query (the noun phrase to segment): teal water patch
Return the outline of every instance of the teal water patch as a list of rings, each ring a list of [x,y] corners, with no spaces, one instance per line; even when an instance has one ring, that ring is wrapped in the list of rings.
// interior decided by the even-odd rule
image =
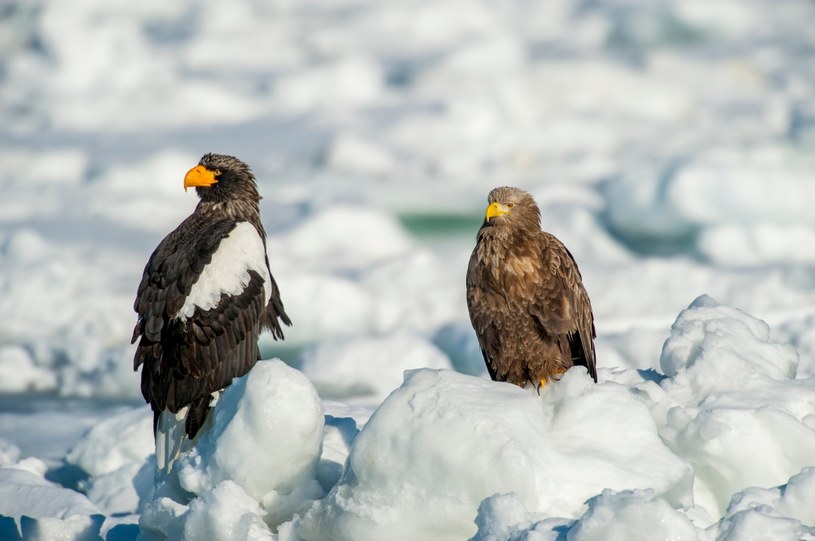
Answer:
[[[469,238],[474,239],[477,232],[483,221],[482,213],[403,213],[398,215],[399,222],[415,237],[421,241],[442,241]]]
[[[310,344],[298,343],[287,344],[286,342],[276,342],[268,338],[271,335],[263,335],[259,343],[260,354],[262,359],[271,359],[276,358],[281,360],[288,365],[299,369],[299,362],[302,351],[307,348]]]

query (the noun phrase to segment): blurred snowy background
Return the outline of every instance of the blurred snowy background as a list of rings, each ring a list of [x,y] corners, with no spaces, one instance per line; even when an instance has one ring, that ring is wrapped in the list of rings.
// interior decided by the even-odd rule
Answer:
[[[259,181],[271,263],[293,324],[284,343],[261,342],[265,358],[279,357],[305,373],[325,400],[371,409],[402,383],[402,370],[425,366],[484,376],[464,301],[464,275],[490,187],[509,184],[530,190],[541,206],[543,226],[563,240],[578,260],[595,311],[600,378],[634,385],[631,374],[669,373],[659,356],[676,315],[702,292],[769,323],[771,340],[794,346],[800,356],[791,378],[815,376],[815,45],[815,3],[810,1],[728,0],[566,0],[493,2],[472,0],[144,1],[0,1],[0,440],[7,442],[7,457],[35,457],[45,464],[48,478],[70,486],[78,476],[66,470],[65,455],[89,427],[111,413],[129,412],[141,400],[129,342],[135,316],[131,305],[144,264],[158,241],[192,210],[198,199],[182,189],[183,174],[207,151],[237,155],[252,166]]]

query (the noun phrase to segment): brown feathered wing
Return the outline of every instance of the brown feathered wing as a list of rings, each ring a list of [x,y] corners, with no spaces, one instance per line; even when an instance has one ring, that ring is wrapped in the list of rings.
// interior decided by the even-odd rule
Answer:
[[[591,304],[575,259],[566,247],[555,236],[541,231],[540,241],[546,265],[540,280],[540,284],[529,307],[530,313],[547,337],[557,341],[562,354],[563,370],[576,365],[585,366],[593,379],[597,381],[594,339],[596,335]]]

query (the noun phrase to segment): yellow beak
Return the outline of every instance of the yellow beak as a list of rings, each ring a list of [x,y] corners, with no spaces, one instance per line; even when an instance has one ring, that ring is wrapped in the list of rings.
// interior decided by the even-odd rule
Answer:
[[[202,165],[198,165],[189,170],[186,174],[184,180],[184,186],[185,192],[190,187],[208,187],[218,182],[215,178],[215,173],[207,169]]]
[[[508,213],[509,209],[500,203],[498,202],[492,202],[486,209],[485,217],[487,221],[495,217],[501,216]]]

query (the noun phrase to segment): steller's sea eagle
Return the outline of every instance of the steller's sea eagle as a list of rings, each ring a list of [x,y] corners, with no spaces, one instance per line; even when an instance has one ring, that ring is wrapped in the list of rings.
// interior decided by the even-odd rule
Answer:
[[[597,381],[594,343],[595,331],[591,305],[575,260],[565,246],[554,236],[540,229],[540,211],[532,197],[525,191],[512,187],[497,187],[489,193],[485,219],[477,235],[477,242],[470,259],[466,278],[467,300],[471,320],[489,373],[493,380],[510,382],[523,387],[530,383],[538,388],[575,365],[585,366],[593,379]]]
[[[265,242],[266,235],[260,219],[259,196],[254,175],[247,165],[235,157],[208,153],[203,156],[198,165],[189,170],[184,179],[184,188],[195,187],[200,200],[193,213],[161,241],[146,264],[134,305],[138,318],[131,342],[138,342],[134,363],[135,371],[142,365],[141,392],[153,409],[157,468],[168,471],[185,445],[195,437],[205,420],[214,394],[229,385],[232,379],[246,374],[259,359],[258,337],[262,329],[270,330],[275,339],[284,339],[280,321],[290,326],[291,321],[285,312],[278,287],[270,271]]]

